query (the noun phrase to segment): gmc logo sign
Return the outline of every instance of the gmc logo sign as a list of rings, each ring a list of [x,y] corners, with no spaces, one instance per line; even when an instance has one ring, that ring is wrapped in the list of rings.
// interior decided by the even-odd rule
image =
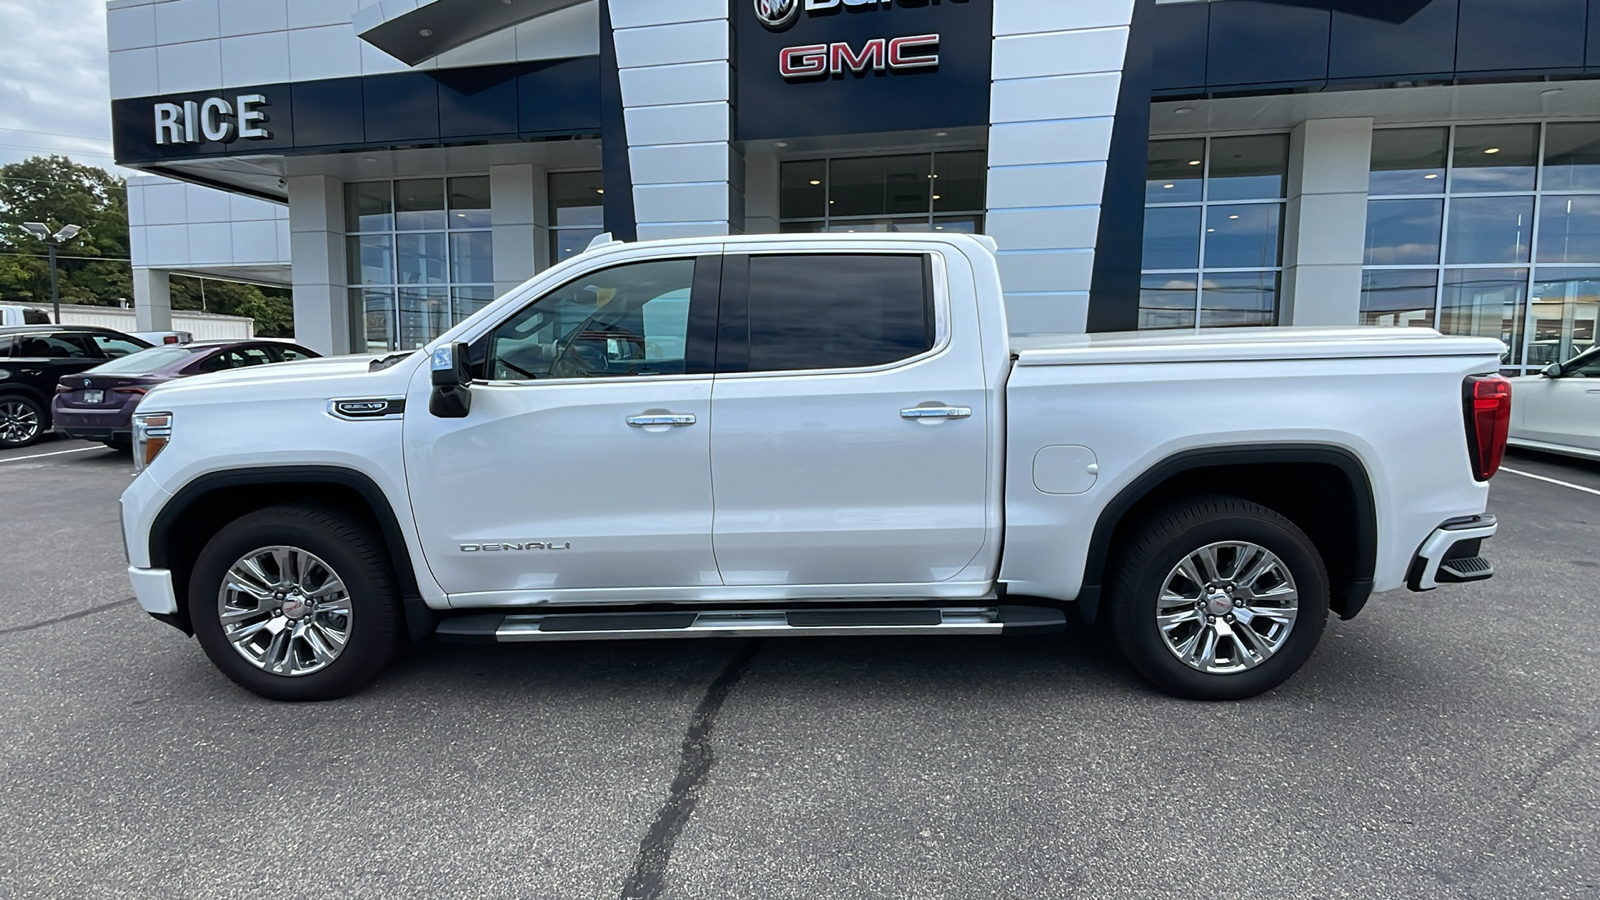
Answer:
[[[848,43],[815,44],[784,48],[779,55],[779,69],[784,78],[789,80],[847,74],[938,68],[940,60],[938,51],[940,34],[925,34],[888,39],[884,38],[869,40],[858,50]]]

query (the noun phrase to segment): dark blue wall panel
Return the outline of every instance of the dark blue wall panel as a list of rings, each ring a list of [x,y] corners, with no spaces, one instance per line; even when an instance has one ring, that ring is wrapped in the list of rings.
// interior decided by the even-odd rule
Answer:
[[[1586,36],[1587,0],[1460,0],[1459,40],[1456,67],[1460,72],[1565,68],[1583,67]]]
[[[1405,20],[1397,22],[1339,10],[1333,12],[1329,68],[1329,77],[1334,79],[1365,78],[1453,72],[1455,64],[1458,0],[1434,0]]]
[[[1230,0],[1220,3],[1209,3],[1211,16],[1207,77],[1210,85],[1219,86],[1322,81],[1327,78],[1331,15],[1328,10],[1290,6],[1256,0]]]
[[[1163,6],[1150,14],[1156,23],[1147,29],[1153,33],[1153,85],[1156,90],[1186,87],[1205,83],[1206,75],[1210,4],[1192,3]]]
[[[1600,0],[1590,0],[1588,15],[1588,32],[1586,65],[1592,68],[1600,69]]]
[[[294,132],[294,145],[298,148],[362,144],[365,136],[361,79],[335,79],[291,84],[291,106],[297,113],[297,127]]]

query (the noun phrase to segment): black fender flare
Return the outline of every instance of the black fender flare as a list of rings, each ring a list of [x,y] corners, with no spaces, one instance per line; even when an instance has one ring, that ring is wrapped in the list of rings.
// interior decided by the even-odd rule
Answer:
[[[1277,443],[1242,446],[1205,448],[1182,451],[1160,461],[1130,482],[1103,508],[1095,524],[1087,554],[1083,584],[1076,603],[1085,622],[1092,625],[1096,622],[1103,591],[1103,581],[1116,527],[1137,504],[1174,477],[1188,471],[1205,468],[1275,464],[1317,464],[1330,466],[1344,475],[1354,499],[1357,531],[1354,542],[1354,569],[1349,579],[1332,585],[1331,609],[1345,619],[1353,618],[1363,608],[1372,593],[1377,557],[1378,535],[1376,504],[1370,477],[1360,457],[1342,446],[1314,443]]]
[[[380,487],[365,473],[347,467],[319,466],[272,466],[224,470],[201,475],[181,487],[159,512],[152,524],[148,538],[149,559],[153,568],[170,568],[173,531],[190,511],[207,497],[220,491],[287,485],[327,485],[349,488],[363,499],[376,523],[394,569],[409,631],[413,640],[421,640],[432,633],[438,617],[422,600],[410,552],[392,504]],[[179,601],[178,627],[190,631],[181,595]]]

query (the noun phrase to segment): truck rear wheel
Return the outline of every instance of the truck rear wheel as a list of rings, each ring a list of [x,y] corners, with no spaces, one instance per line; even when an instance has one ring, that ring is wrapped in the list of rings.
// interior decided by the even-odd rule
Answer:
[[[403,616],[388,561],[370,531],[339,512],[312,506],[284,505],[249,514],[223,528],[200,553],[189,584],[189,611],[196,635],[212,663],[239,685],[268,699],[297,701],[326,700],[343,696],[365,684],[392,660],[401,643]]]
[[[1266,507],[1237,498],[1221,496],[1183,499],[1136,522],[1111,571],[1111,625],[1119,647],[1132,665],[1163,691],[1188,699],[1225,700],[1249,698],[1280,685],[1301,667],[1314,650],[1326,626],[1329,588],[1325,566],[1314,544],[1294,523]]]

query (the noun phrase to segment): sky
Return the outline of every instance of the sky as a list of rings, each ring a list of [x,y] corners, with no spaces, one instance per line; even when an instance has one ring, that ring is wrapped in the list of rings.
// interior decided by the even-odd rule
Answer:
[[[117,171],[112,162],[105,0],[0,0],[0,164],[18,162],[31,156],[53,153],[64,154],[83,164],[96,165]]]

